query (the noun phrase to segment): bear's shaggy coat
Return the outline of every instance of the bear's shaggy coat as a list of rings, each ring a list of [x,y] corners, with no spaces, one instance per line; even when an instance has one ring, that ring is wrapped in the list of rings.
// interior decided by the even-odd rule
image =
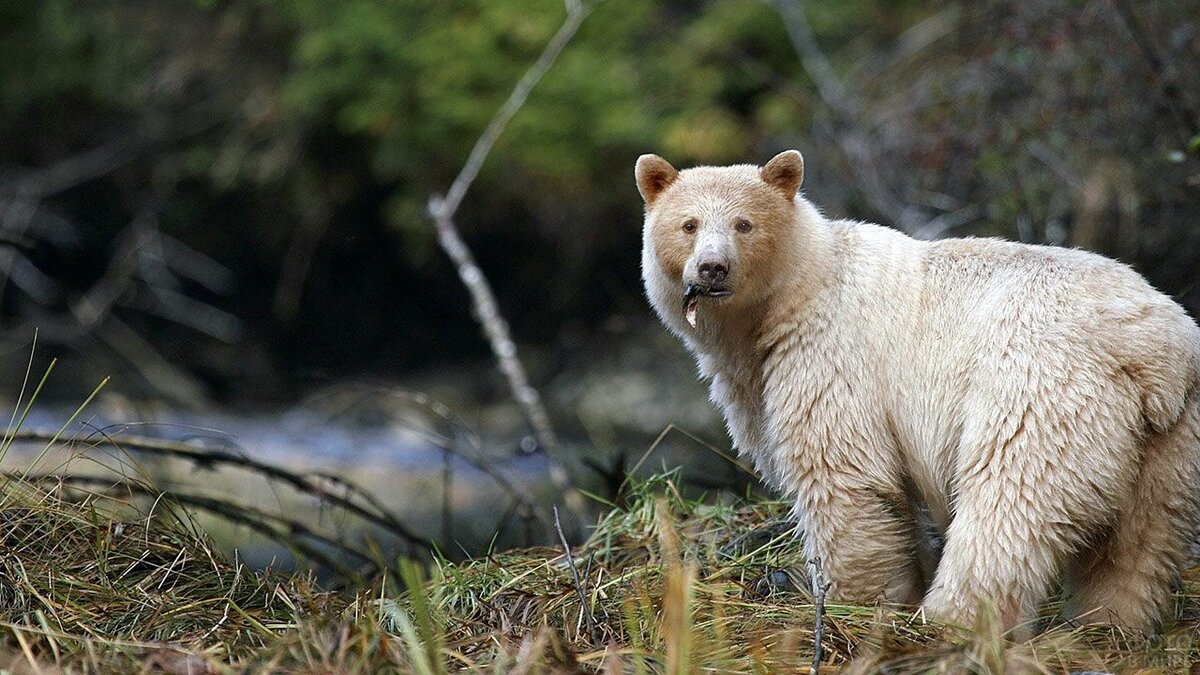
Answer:
[[[769,482],[792,497],[808,551],[821,562],[835,599],[922,604],[933,617],[969,624],[984,603],[994,608],[1004,625],[1025,635],[1059,577],[1067,590],[1066,619],[1114,621],[1147,632],[1157,628],[1194,530],[1200,466],[1200,330],[1180,307],[1123,264],[1083,251],[982,239],[915,240],[879,225],[828,220],[798,193],[804,170],[799,152],[788,151],[765,164],[676,170],[662,158],[648,154],[637,160],[636,182],[646,204],[642,264],[646,293],[661,319],[694,353],[739,451],[749,455]],[[940,555],[923,544],[919,513],[928,513],[945,540]]]

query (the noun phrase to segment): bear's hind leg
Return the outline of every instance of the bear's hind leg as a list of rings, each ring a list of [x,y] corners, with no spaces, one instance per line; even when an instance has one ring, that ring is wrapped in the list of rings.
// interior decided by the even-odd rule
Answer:
[[[1066,578],[1067,601],[1063,611],[1065,618],[1085,623],[1112,622],[1147,632],[1154,631],[1170,600],[1171,585],[1186,555],[1195,528],[1197,486],[1200,476],[1200,408],[1194,401],[1181,420],[1170,431],[1149,438],[1143,450],[1143,464],[1132,495],[1110,536],[1092,549],[1086,551],[1068,568]]]
[[[947,531],[945,544],[935,577],[922,606],[931,618],[971,626],[983,607],[994,610],[1001,625],[1013,639],[1021,640],[1031,635],[1038,608],[1049,596],[1054,579],[1073,546],[1073,542],[1054,529],[1051,519],[1013,495],[1019,487],[1009,484],[986,494],[965,491],[959,495],[960,507]]]
[[[1105,504],[1110,499],[1124,500],[1136,479],[1136,439],[1115,407],[1099,412],[1082,396],[1053,397],[1039,394],[1022,402],[1015,396],[992,406],[993,416],[980,416],[964,430],[952,518],[935,578],[923,605],[932,617],[971,626],[981,607],[992,606],[1002,624],[1017,640],[1031,634],[1039,606],[1047,599],[1060,571],[1086,540],[1110,520],[1118,507]],[[1061,433],[1068,425],[1076,430],[1075,435]]]

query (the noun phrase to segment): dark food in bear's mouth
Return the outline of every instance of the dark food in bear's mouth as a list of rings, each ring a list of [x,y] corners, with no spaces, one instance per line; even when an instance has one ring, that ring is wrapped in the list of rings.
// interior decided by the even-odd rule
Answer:
[[[732,291],[724,287],[716,287],[701,283],[690,283],[685,288],[683,306],[685,318],[691,327],[695,328],[699,302],[699,297],[704,296],[715,298],[724,298],[731,295]]]
[[[709,290],[700,284],[689,284],[685,289],[683,304],[685,319],[692,328],[696,328],[699,297]]]

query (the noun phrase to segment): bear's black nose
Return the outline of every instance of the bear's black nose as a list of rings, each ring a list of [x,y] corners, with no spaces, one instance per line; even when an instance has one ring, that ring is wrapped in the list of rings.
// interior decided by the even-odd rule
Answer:
[[[702,260],[699,264],[698,270],[701,281],[710,284],[718,284],[724,282],[728,274],[728,262],[723,258],[710,258]]]

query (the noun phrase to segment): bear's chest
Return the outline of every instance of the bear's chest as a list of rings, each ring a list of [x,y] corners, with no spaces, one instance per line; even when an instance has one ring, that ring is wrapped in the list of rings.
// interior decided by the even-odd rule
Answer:
[[[844,475],[863,488],[890,492],[894,486],[905,485],[911,499],[926,503],[938,524],[944,527],[949,518],[955,431],[941,396],[925,396],[909,378],[921,379],[921,367],[897,366],[890,357],[893,352],[876,345],[864,345],[853,336],[812,329],[787,333],[771,348],[762,364],[759,404],[765,460],[760,463],[775,484],[793,486],[822,481],[830,472]]]

